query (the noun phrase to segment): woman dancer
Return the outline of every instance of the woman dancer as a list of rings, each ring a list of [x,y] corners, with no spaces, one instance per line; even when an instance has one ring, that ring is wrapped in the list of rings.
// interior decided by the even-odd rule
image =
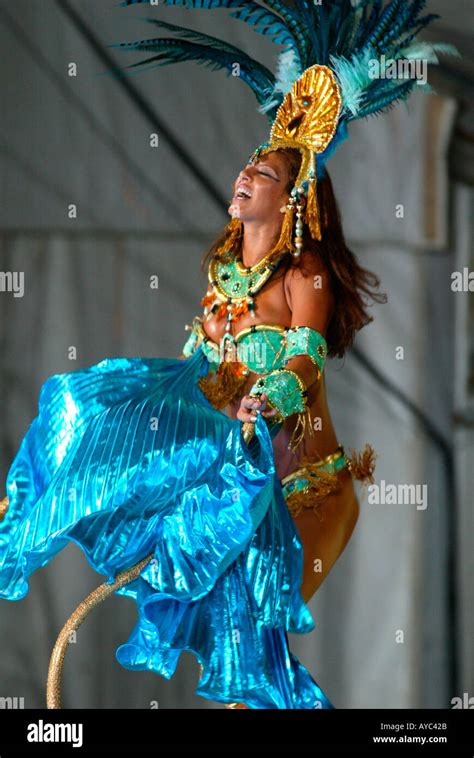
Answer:
[[[319,184],[318,191],[325,221],[322,244],[315,244],[308,233],[304,238],[306,247],[302,255],[279,255],[279,266],[254,297],[254,308],[230,321],[230,330],[226,332],[227,311],[214,313],[207,308],[204,318],[195,320],[195,331],[217,345],[230,334],[245,338],[247,353],[253,349],[254,363],[260,348],[271,353],[272,359],[278,351],[266,342],[265,324],[269,326],[274,347],[285,330],[313,332],[328,339],[327,355],[343,355],[345,348],[353,341],[354,332],[373,319],[367,315],[362,296],[378,285],[378,278],[361,268],[345,244],[339,214],[328,174]],[[313,355],[301,353],[284,364],[297,373],[306,385],[309,420],[300,443],[294,450],[289,444],[295,430],[297,415],[289,415],[273,440],[276,470],[303,544],[304,562],[302,593],[305,601],[309,600],[328,573],[346,545],[358,518],[359,509],[351,474],[371,481],[375,458],[369,445],[362,454],[350,460],[337,440],[327,402],[324,375]],[[238,176],[229,212],[241,222],[242,232],[233,245],[233,256],[241,261],[249,277],[253,276],[281,235],[282,218],[301,163],[301,154],[292,148],[280,148],[247,165]],[[238,389],[237,397],[223,408],[225,413],[245,423],[254,423],[259,412],[270,421],[274,420],[277,408],[267,409],[267,396],[248,395],[259,374],[251,371]],[[260,341],[252,347],[250,330],[257,328]],[[225,233],[210,250],[227,247]],[[227,346],[220,356],[228,361],[235,358]],[[383,296],[372,293],[373,299],[384,302]],[[232,222],[226,231],[232,241]],[[202,302],[212,301],[212,292]],[[200,341],[192,339],[194,350]],[[302,459],[310,465],[301,466]]]

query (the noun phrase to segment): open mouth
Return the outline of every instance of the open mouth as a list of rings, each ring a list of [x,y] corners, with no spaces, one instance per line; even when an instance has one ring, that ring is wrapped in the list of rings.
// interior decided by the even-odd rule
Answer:
[[[251,198],[251,193],[248,189],[241,187],[235,192],[233,199],[234,200],[246,200]]]

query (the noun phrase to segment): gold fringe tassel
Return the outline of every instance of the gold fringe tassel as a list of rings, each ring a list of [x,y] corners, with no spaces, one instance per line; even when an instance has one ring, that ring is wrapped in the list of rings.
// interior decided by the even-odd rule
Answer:
[[[314,471],[317,475],[317,479],[310,477],[310,483],[304,491],[295,492],[288,496],[286,501],[290,512],[293,517],[298,516],[302,510],[307,510],[311,506],[313,511],[318,517],[321,522],[324,520],[319,511],[319,505],[327,496],[335,492],[339,488],[340,484],[337,473],[322,469],[314,464],[308,464],[304,467],[310,471]]]
[[[237,361],[223,361],[219,366],[217,372],[211,371],[206,377],[201,377],[198,381],[198,385],[209,401],[216,409],[220,410],[236,399],[243,389],[247,381],[247,376],[242,373],[244,365]]]
[[[351,456],[346,455],[349,462],[348,467],[353,477],[358,480],[367,484],[367,482],[374,483],[374,479],[375,461],[377,456],[372,446],[367,443],[364,449],[359,455],[353,448]]]
[[[269,255],[273,255],[281,252],[288,251],[292,252],[296,249],[294,245],[293,238],[294,205],[286,208],[279,238],[275,245],[270,252]]]
[[[297,422],[293,431],[288,445],[288,449],[294,452],[302,441],[305,435],[307,429],[309,429],[312,437],[313,435],[313,429],[309,406],[306,406],[305,409],[297,414]]]
[[[315,177],[309,181],[307,197],[306,216],[305,220],[309,227],[310,233],[313,239],[321,240],[321,230],[320,217],[317,199],[317,194],[316,179]]]

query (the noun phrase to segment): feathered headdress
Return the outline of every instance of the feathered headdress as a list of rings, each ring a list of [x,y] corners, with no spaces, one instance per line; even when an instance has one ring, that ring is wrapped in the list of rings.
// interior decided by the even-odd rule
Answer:
[[[416,84],[429,91],[429,85],[412,74],[415,62],[438,63],[437,53],[458,54],[456,48],[446,43],[419,43],[414,40],[422,29],[439,16],[435,14],[420,15],[426,5],[426,0],[366,0],[328,0],[318,3],[311,0],[295,0],[291,6],[279,0],[160,0],[159,6],[179,6],[191,9],[228,9],[232,17],[248,24],[256,31],[282,47],[274,74],[266,67],[235,46],[209,35],[152,18],[142,20],[173,33],[172,37],[150,39],[111,45],[122,49],[152,52],[154,55],[125,68],[162,66],[185,61],[194,61],[215,70],[226,69],[229,75],[237,70],[239,76],[253,91],[259,104],[259,111],[266,114],[271,124],[270,139],[255,150],[248,160],[253,163],[263,154],[282,147],[296,147],[302,154],[301,167],[289,200],[279,241],[273,250],[289,249],[298,256],[302,247],[303,214],[313,239],[322,239],[316,191],[316,180],[324,175],[326,162],[347,135],[347,124],[351,121],[384,111],[399,101],[406,100]],[[144,3],[157,6],[153,0],[123,0],[120,7]],[[292,232],[295,207],[297,212],[296,237],[293,245]]]

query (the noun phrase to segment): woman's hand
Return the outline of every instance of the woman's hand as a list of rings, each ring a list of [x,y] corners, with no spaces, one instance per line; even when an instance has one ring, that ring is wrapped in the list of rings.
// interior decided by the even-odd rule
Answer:
[[[237,419],[243,422],[255,422],[257,418],[257,413],[261,413],[263,417],[268,418],[277,415],[277,409],[273,408],[269,409],[267,406],[267,394],[264,392],[258,397],[246,395],[242,398],[239,410],[237,414]]]

